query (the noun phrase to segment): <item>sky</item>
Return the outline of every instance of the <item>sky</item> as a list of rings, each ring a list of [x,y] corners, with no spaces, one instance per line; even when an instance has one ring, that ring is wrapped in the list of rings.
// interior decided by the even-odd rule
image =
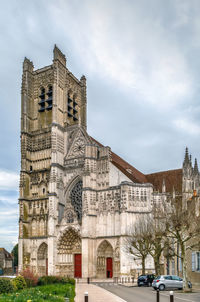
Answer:
[[[186,145],[194,158],[200,159],[200,56],[200,0],[194,0],[83,0],[36,0],[32,1],[22,0],[1,1],[0,20],[0,127],[0,247],[5,247],[10,251],[17,241],[18,233],[18,193],[20,162],[20,96],[22,69],[22,64],[25,56],[29,58],[37,69],[52,63],[54,43],[58,46],[67,57],[67,66],[78,79],[84,74],[87,79],[88,117],[88,133],[105,145],[110,146],[113,151],[144,173],[181,168]]]

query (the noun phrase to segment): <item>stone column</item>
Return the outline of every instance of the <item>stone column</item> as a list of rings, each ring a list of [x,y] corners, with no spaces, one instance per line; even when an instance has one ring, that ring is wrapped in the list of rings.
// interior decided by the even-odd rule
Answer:
[[[19,264],[18,269],[19,272],[23,270],[23,239],[19,239],[18,242],[18,260]]]
[[[88,250],[88,239],[86,238],[84,239],[82,239],[82,278],[85,278],[90,277],[89,274],[89,262],[90,260],[88,256],[89,255]]]

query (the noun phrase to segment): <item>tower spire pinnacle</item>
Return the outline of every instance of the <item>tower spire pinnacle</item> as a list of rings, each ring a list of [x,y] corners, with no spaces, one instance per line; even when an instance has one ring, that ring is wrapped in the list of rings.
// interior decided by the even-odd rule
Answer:
[[[194,173],[195,175],[199,173],[197,160],[195,157],[194,171]]]
[[[186,147],[185,151],[184,164],[188,164],[190,162],[188,150],[188,147]]]

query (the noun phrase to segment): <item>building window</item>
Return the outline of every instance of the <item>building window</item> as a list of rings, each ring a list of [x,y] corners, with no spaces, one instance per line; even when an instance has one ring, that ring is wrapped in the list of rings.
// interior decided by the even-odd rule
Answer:
[[[48,105],[46,108],[47,111],[52,110],[52,105],[53,91],[53,87],[51,86],[49,86],[47,94],[48,97],[46,101]]]
[[[173,259],[171,262],[172,275],[176,274],[175,273],[175,261]]]
[[[77,109],[77,105],[78,105],[74,97],[73,100],[68,93],[67,109],[67,113],[68,117],[74,121],[77,121],[78,120],[77,115],[78,111]]]
[[[79,183],[74,184],[76,185],[72,188],[70,195],[71,203],[73,205],[75,212],[77,215],[78,220],[79,222],[82,218],[82,185],[83,185],[82,181],[77,182]]]
[[[200,271],[200,252],[197,252],[197,271]]]
[[[42,86],[41,91],[41,93],[39,97],[40,101],[39,99],[38,105],[39,103],[39,107],[38,111],[40,112],[44,112],[45,108],[45,90]]]
[[[200,271],[200,253],[199,251],[197,252],[192,252],[192,271]]]

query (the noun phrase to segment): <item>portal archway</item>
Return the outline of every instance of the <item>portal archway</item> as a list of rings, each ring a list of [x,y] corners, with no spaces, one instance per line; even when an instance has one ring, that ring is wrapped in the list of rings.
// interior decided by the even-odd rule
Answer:
[[[110,243],[106,240],[104,240],[99,246],[97,250],[97,277],[100,278],[112,278],[113,276],[113,249]]]
[[[58,242],[58,264],[57,266],[60,274],[63,275],[72,277],[81,278],[82,276],[82,269],[81,248],[81,239],[79,233],[73,228],[68,228],[61,236]]]
[[[43,242],[39,247],[38,250],[37,254],[38,270],[38,274],[39,276],[48,275],[48,248],[47,244]]]

